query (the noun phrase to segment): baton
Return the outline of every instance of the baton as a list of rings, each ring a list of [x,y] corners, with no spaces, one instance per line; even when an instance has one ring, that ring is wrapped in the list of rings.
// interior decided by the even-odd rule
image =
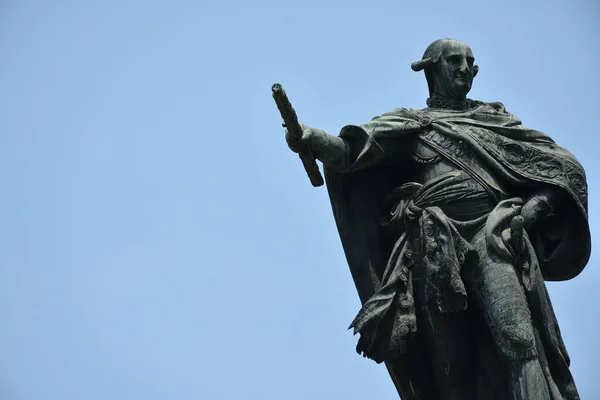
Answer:
[[[300,140],[302,137],[302,129],[298,121],[297,115],[288,98],[285,91],[280,84],[277,83],[272,86],[272,94],[284,122],[283,126],[286,127],[292,140]],[[323,178],[311,150],[308,146],[305,146],[299,150],[298,154],[310,179],[311,183],[314,187],[318,187],[324,184]]]

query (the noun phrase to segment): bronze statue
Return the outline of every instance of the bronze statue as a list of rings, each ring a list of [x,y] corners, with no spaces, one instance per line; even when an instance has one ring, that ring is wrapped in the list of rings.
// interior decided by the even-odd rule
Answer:
[[[385,363],[402,400],[433,399],[580,399],[569,369],[569,359],[544,282],[568,280],[581,273],[590,256],[590,236],[587,218],[587,189],[585,171],[575,158],[544,133],[525,127],[498,102],[488,103],[466,98],[478,70],[471,49],[459,40],[441,39],[432,43],[411,69],[425,72],[429,90],[428,107],[422,110],[398,109],[380,116],[361,126],[345,126],[338,137],[298,124],[291,105],[285,109],[280,86],[273,90],[287,125],[286,136],[290,149],[301,154],[314,185],[319,183],[314,158],[321,160],[337,226],[362,307],[350,327],[360,335],[356,351],[379,363]]]

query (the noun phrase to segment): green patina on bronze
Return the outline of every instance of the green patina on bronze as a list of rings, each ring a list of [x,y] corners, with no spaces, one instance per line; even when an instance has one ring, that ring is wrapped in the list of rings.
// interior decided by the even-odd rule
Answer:
[[[587,264],[591,250],[587,211],[587,188],[585,172],[575,157],[544,133],[527,128],[499,102],[487,103],[466,98],[478,69],[471,48],[455,39],[441,39],[429,45],[421,60],[411,64],[414,71],[424,70],[429,88],[428,107],[422,110],[396,109],[360,126],[345,126],[337,137],[304,125],[286,135],[289,147],[300,154],[314,184],[318,169],[305,161],[313,157],[323,162],[327,187],[342,244],[362,305],[350,327],[360,336],[356,351],[386,366],[402,399],[579,399],[569,368],[569,359],[544,281],[573,279]]]

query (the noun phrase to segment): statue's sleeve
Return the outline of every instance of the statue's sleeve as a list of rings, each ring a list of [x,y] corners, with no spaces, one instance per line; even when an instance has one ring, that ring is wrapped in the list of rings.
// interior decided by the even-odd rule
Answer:
[[[397,162],[402,161],[407,154],[407,144],[414,134],[421,129],[421,125],[416,121],[407,117],[405,108],[374,118],[368,123],[361,125],[348,125],[342,128],[340,135],[349,145],[349,160],[343,172],[351,172],[377,164],[393,165]]]

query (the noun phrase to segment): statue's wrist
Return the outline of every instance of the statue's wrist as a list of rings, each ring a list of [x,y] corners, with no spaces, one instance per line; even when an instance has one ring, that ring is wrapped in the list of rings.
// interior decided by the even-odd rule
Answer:
[[[553,212],[554,209],[561,204],[564,198],[564,194],[560,191],[553,188],[551,189],[546,189],[542,191],[535,194],[532,198],[534,200],[542,207],[549,212]]]
[[[310,128],[310,130],[307,134],[306,142],[312,151],[314,156],[326,165],[339,166],[343,166],[347,158],[347,145],[343,139],[337,136],[333,136],[320,129]]]
[[[554,207],[546,196],[541,195],[537,195],[532,198],[537,204],[538,206],[539,207],[544,210],[546,214],[552,213],[554,209]]]

